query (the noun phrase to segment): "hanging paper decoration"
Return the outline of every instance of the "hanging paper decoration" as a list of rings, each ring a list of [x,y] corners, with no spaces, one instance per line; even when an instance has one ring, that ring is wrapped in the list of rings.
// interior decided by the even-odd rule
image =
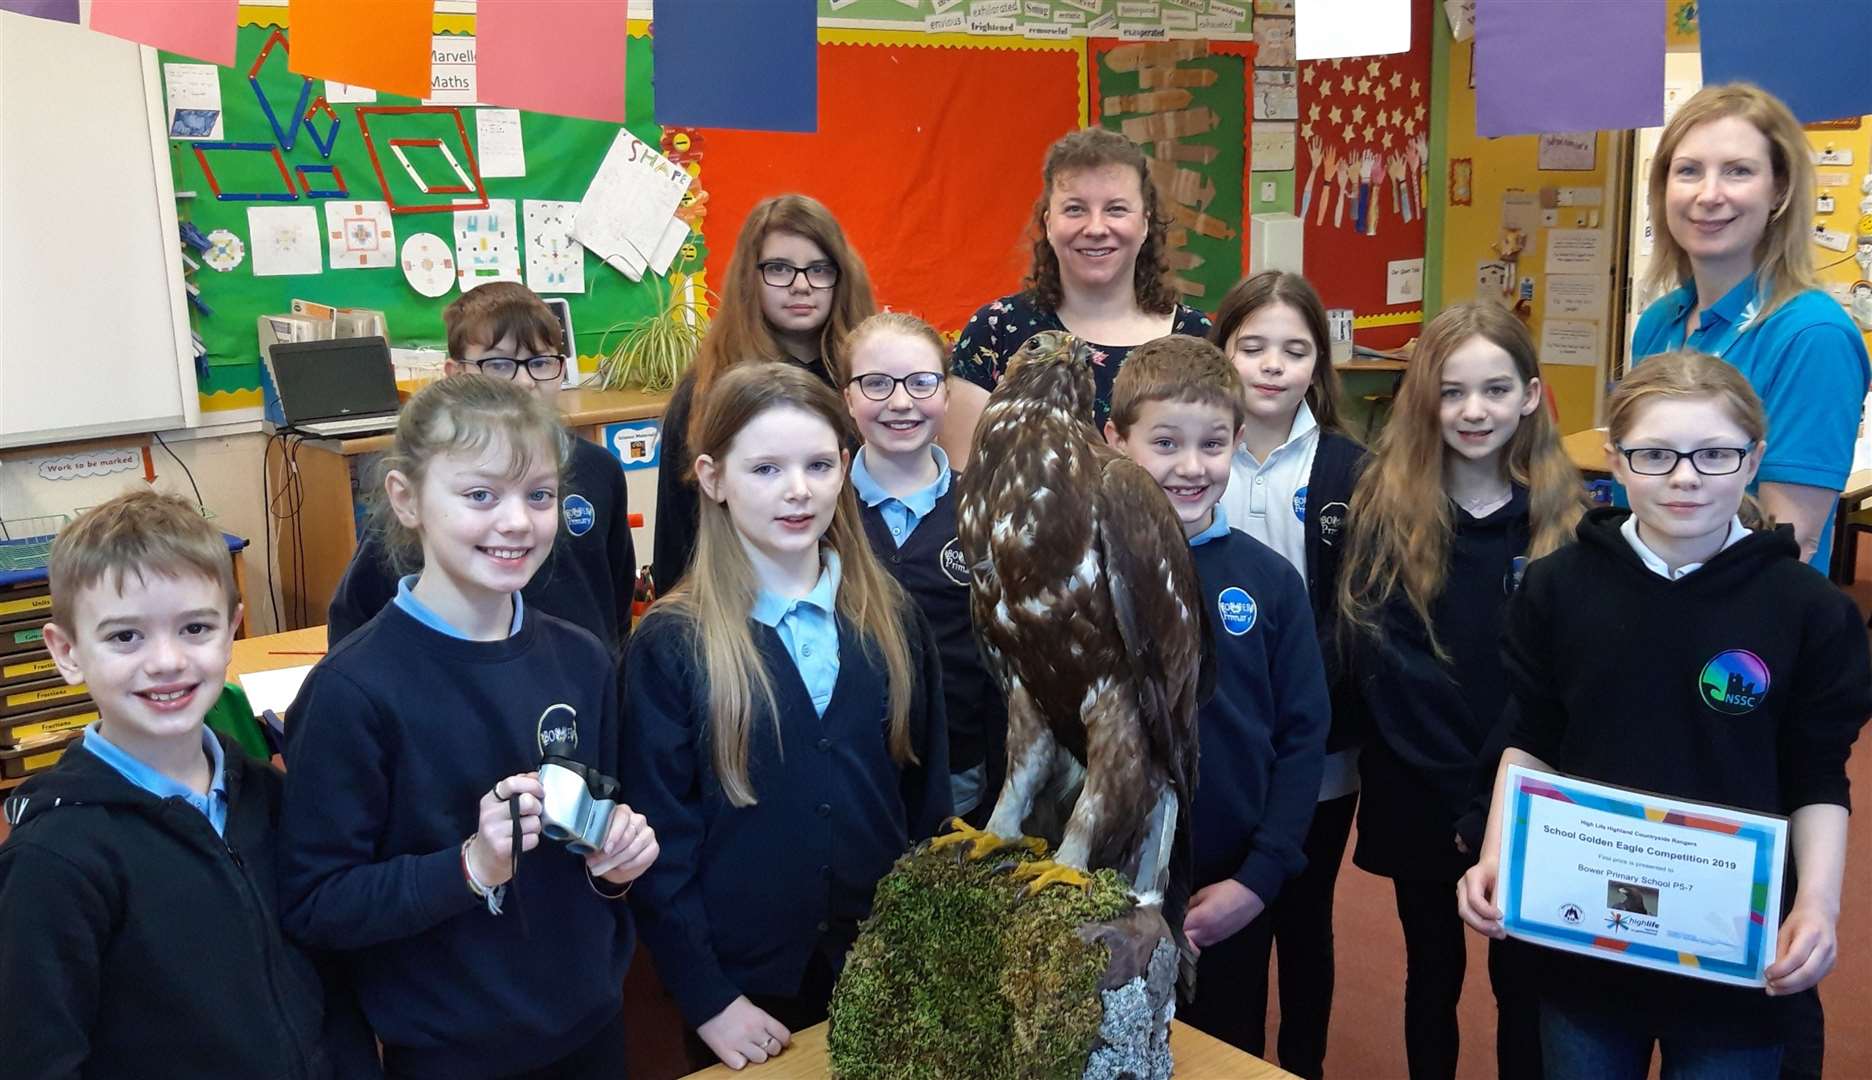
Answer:
[[[613,0],[479,0],[476,11],[477,58],[480,99],[484,102],[565,116],[575,116],[621,124],[625,121],[625,82],[627,39],[627,5]],[[552,57],[552,63],[541,63],[541,57]]]
[[[235,65],[239,0],[91,0],[89,26],[92,30],[227,67]]]
[[[435,0],[289,0],[288,8],[292,39],[289,70],[313,77],[330,79],[414,98],[424,98],[430,93],[432,26]]]

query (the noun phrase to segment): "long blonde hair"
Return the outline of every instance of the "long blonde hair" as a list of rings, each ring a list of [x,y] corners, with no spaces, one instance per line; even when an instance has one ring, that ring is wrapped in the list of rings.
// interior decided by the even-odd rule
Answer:
[[[1535,347],[1526,327],[1508,311],[1492,303],[1473,301],[1448,307],[1426,326],[1397,392],[1391,417],[1376,441],[1372,463],[1356,485],[1349,512],[1350,534],[1338,600],[1349,626],[1378,635],[1381,611],[1401,593],[1436,643],[1430,611],[1445,586],[1455,515],[1442,481],[1445,447],[1439,415],[1443,369],[1450,355],[1478,335],[1508,353],[1524,386],[1540,375]],[[1565,452],[1545,403],[1521,419],[1502,456],[1508,478],[1528,489],[1531,534],[1529,558],[1548,554],[1567,542],[1585,507],[1583,480]]]
[[[759,587],[754,569],[724,503],[705,497],[699,505],[697,543],[691,572],[654,607],[680,614],[690,628],[707,687],[708,737],[715,776],[733,806],[751,806],[757,801],[748,767],[749,746],[756,711],[778,712],[773,687],[748,624]],[[834,515],[823,541],[842,560],[836,611],[859,634],[865,651],[885,665],[889,691],[888,746],[893,759],[900,764],[915,762],[908,724],[915,675],[905,625],[906,595],[871,552],[849,484],[840,489]],[[693,453],[722,461],[741,431],[758,416],[774,408],[794,408],[824,420],[844,447],[856,440],[843,400],[816,377],[791,362],[745,363],[722,375],[704,400],[694,427]]]
[[[1752,386],[1737,368],[1719,359],[1694,350],[1682,349],[1646,358],[1617,385],[1607,402],[1607,438],[1615,447],[1624,442],[1645,406],[1660,400],[1690,401],[1709,400],[1720,403],[1759,451],[1769,431],[1765,407]],[[1771,528],[1774,522],[1753,496],[1744,495],[1738,514],[1749,529]]]
[[[1763,293],[1762,317],[1816,284],[1807,223],[1815,198],[1815,172],[1804,130],[1781,100],[1752,84],[1739,82],[1704,87],[1680,107],[1664,130],[1653,157],[1647,183],[1655,251],[1642,287],[1646,296],[1656,296],[1692,281],[1691,259],[1670,232],[1663,205],[1675,151],[1689,131],[1702,124],[1732,116],[1747,120],[1768,141],[1777,200],[1754,254],[1755,276]]]
[[[819,333],[821,355],[835,385],[842,385],[847,373],[842,342],[854,327],[877,309],[866,268],[829,209],[808,195],[788,194],[768,198],[756,204],[745,219],[727,268],[721,300],[697,354],[695,365],[695,401],[703,400],[713,382],[738,365],[757,360],[787,361],[788,353],[764,317],[760,300],[763,285],[758,267],[764,242],[772,233],[783,232],[805,237],[821,249],[839,271],[827,318]]]

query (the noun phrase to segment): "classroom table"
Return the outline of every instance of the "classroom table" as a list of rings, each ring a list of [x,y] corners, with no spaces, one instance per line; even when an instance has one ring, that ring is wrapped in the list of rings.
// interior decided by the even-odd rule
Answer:
[[[1607,457],[1604,447],[1607,440],[1607,433],[1605,428],[1589,428],[1563,436],[1562,441],[1565,452],[1574,465],[1590,478],[1609,476]]]
[[[326,626],[321,625],[236,641],[233,645],[226,680],[234,683],[243,674],[314,664],[324,656],[327,646]]]
[[[393,441],[389,433],[355,438],[297,440],[286,453],[268,442],[266,480],[269,503],[283,508],[277,526],[276,572],[283,625],[322,623],[344,572],[358,546],[358,503],[374,482],[371,456],[388,449]],[[659,418],[664,412],[669,394],[641,391],[579,388],[564,391],[556,399],[570,429],[589,441],[600,442],[605,424]],[[285,483],[289,475],[296,479],[296,488]]]
[[[1183,1023],[1172,1020],[1170,1039],[1176,1080],[1294,1080],[1291,1073],[1245,1053]],[[829,1075],[826,1054],[827,1024],[823,1023],[793,1034],[792,1043],[782,1054],[766,1063],[735,1072],[720,1064],[691,1074],[685,1080],[820,1080]]]

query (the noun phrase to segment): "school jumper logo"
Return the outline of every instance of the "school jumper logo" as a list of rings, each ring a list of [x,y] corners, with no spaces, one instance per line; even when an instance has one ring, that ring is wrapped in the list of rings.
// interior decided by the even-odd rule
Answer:
[[[1327,546],[1334,546],[1344,526],[1349,507],[1344,501],[1335,501],[1322,505],[1318,517],[1321,542]]]
[[[563,518],[567,529],[573,536],[582,536],[591,530],[595,523],[595,511],[591,502],[584,495],[572,494],[565,497],[562,501]]]
[[[1309,486],[1302,486],[1295,492],[1292,502],[1293,511],[1297,519],[1304,523],[1305,519],[1306,505]]]
[[[550,753],[568,757],[578,746],[577,713],[571,706],[561,703],[550,705],[536,721],[536,739],[541,756],[546,757]]]
[[[965,558],[959,547],[959,538],[953,536],[945,545],[939,554],[939,565],[944,575],[956,585],[966,587],[970,584],[970,575]]]
[[[1746,650],[1735,649],[1720,653],[1708,662],[1702,670],[1699,683],[1705,703],[1718,712],[1730,715],[1741,715],[1754,711],[1762,702],[1769,690],[1771,679],[1769,668],[1760,657]]]
[[[1221,591],[1218,598],[1218,610],[1223,626],[1231,635],[1239,636],[1251,630],[1257,621],[1258,607],[1253,598],[1244,590],[1238,587],[1230,586]]]

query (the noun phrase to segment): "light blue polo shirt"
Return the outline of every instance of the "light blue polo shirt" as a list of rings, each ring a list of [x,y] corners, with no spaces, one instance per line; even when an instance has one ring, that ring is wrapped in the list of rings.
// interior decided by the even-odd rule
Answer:
[[[84,729],[83,742],[86,750],[113,768],[129,782],[159,798],[179,797],[205,815],[217,835],[224,835],[229,806],[227,793],[224,751],[215,735],[205,727],[202,731],[203,747],[211,762],[211,776],[208,793],[200,793],[156,770],[113,743],[103,734],[96,720]]]
[[[1820,289],[1800,293],[1765,318],[1756,319],[1757,281],[1750,276],[1705,312],[1702,326],[1685,341],[1686,322],[1697,306],[1692,282],[1653,302],[1641,316],[1633,336],[1634,364],[1648,356],[1687,346],[1716,356],[1738,368],[1763,401],[1769,421],[1768,444],[1757,481],[1842,490],[1851,470],[1860,414],[1872,373],[1862,334],[1837,302]],[[1833,514],[1828,514],[1812,564],[1825,571],[1831,558]]]
[[[410,574],[400,579],[394,601],[395,605],[425,626],[448,637],[463,640],[469,640],[468,636],[448,622],[439,614],[416,598],[413,594],[413,588],[420,575]],[[513,612],[508,638],[518,633],[523,625],[524,605],[522,596],[518,591],[512,594]]]
[[[764,589],[757,594],[751,614],[756,621],[775,629],[794,663],[819,715],[823,716],[833,694],[839,668],[839,640],[836,616],[836,598],[842,563],[836,552],[826,549],[822,555],[822,573],[811,591],[798,599],[789,599]]]
[[[900,547],[914,531],[920,521],[929,514],[951,485],[952,473],[947,456],[940,446],[932,444],[929,448],[939,468],[938,477],[930,484],[900,499],[883,488],[870,473],[866,461],[866,449],[861,447],[851,466],[850,477],[854,492],[866,506],[878,508],[896,546]]]

